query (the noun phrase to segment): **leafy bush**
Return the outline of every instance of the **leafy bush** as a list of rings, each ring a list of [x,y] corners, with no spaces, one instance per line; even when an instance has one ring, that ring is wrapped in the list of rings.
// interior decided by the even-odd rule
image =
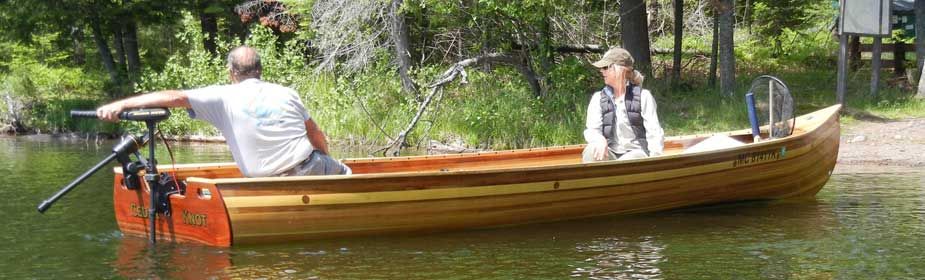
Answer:
[[[98,73],[88,72],[76,67],[60,66],[39,59],[48,57],[38,54],[35,48],[17,44],[12,46],[11,59],[3,64],[8,70],[0,82],[0,96],[4,104],[2,113],[9,119],[12,114],[17,114],[24,126],[41,131],[49,131],[54,132],[76,130],[80,122],[74,121],[68,116],[68,112],[73,109],[93,108],[99,100],[98,95],[104,87],[103,78]],[[20,106],[12,106],[16,112],[10,112],[10,102]],[[59,58],[61,54],[49,54],[53,58]]]
[[[187,12],[182,21],[182,31],[176,35],[179,40],[186,43],[190,49],[186,52],[178,52],[170,56],[161,71],[155,71],[149,68],[144,71],[140,81],[136,88],[137,92],[148,92],[169,89],[189,89],[228,83],[228,73],[223,56],[213,56],[198,43],[204,36],[199,29],[197,20]],[[269,29],[256,24],[245,44],[258,50],[263,67],[263,79],[268,81],[286,85],[298,84],[306,71],[301,55],[303,51],[295,40],[285,43],[283,49],[278,49],[277,37]],[[207,123],[194,121],[182,110],[175,110],[171,118],[160,125],[161,130],[167,135],[217,135],[218,131]],[[220,53],[226,53],[238,44],[226,38],[217,42]],[[128,128],[133,131],[140,129],[140,124],[129,124]]]

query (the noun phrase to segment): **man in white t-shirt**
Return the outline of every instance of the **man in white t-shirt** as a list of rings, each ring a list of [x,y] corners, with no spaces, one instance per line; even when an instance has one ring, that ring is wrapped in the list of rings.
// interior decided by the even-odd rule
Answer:
[[[186,108],[192,118],[207,121],[219,129],[223,135],[242,174],[248,177],[318,175],[337,174],[351,174],[350,168],[329,156],[325,136],[306,110],[297,93],[290,88],[260,80],[261,66],[259,56],[251,47],[242,46],[234,49],[228,54],[228,66],[231,84],[211,86],[190,90],[165,90],[137,96],[104,105],[97,109],[97,117],[107,121],[118,121],[118,113],[126,109],[152,107],[173,107]]]

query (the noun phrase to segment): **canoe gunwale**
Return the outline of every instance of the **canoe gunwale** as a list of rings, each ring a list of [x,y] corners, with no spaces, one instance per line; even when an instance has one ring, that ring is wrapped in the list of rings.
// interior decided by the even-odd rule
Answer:
[[[358,179],[378,179],[400,177],[423,177],[457,175],[481,175],[499,173],[544,171],[566,169],[621,165],[629,166],[637,164],[658,161],[667,161],[715,155],[749,149],[768,148],[783,144],[802,141],[812,136],[812,132],[828,121],[827,119],[820,121],[814,116],[823,115],[836,115],[841,105],[835,105],[798,118],[813,117],[813,123],[797,122],[798,125],[804,125],[810,127],[798,127],[803,133],[796,135],[754,143],[748,143],[742,146],[690,153],[680,153],[639,159],[615,161],[607,161],[587,163],[556,164],[537,166],[484,170],[421,171],[399,172],[364,174],[313,176],[300,176],[257,178],[224,178],[220,179],[198,178],[194,179],[221,186],[226,185],[236,185],[271,181],[276,182],[331,181]],[[389,162],[434,159],[442,159],[450,157],[471,157],[475,158],[488,155],[499,155],[507,153],[532,152],[549,150],[582,149],[585,144],[543,148],[486,152],[431,156],[409,156],[383,160]],[[734,135],[751,134],[749,129],[707,134],[680,136],[671,140],[693,139],[719,135],[730,136]],[[365,162],[379,159],[356,159]],[[347,164],[355,159],[347,159]]]

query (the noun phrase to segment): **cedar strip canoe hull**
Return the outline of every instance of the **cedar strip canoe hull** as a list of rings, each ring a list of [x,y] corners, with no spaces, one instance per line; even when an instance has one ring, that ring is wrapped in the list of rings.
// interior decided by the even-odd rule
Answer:
[[[451,155],[344,160],[356,173],[351,175],[260,178],[243,178],[233,163],[185,165],[176,167],[177,176],[188,183],[186,195],[171,195],[174,216],[158,218],[158,237],[166,240],[195,242],[216,246],[239,244],[278,242],[347,236],[431,232],[504,226],[606,215],[647,212],[699,205],[750,200],[777,199],[815,195],[827,181],[836,162],[840,132],[837,105],[797,118],[794,136],[714,151],[685,154],[680,151],[711,135],[699,135],[669,138],[666,142],[666,156],[626,161],[613,161],[584,164],[580,162],[583,145]],[[145,190],[126,190],[121,184],[121,171],[117,168],[114,186],[115,212],[120,229],[127,234],[147,235],[147,219],[135,209],[146,209],[148,195]],[[747,130],[713,134],[726,135],[742,140],[751,139]]]

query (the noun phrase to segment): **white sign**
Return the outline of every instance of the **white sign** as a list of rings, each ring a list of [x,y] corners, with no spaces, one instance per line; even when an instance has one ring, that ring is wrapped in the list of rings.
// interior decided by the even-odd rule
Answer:
[[[857,35],[880,36],[891,36],[890,18],[891,12],[891,0],[840,0],[840,29],[841,33]]]

